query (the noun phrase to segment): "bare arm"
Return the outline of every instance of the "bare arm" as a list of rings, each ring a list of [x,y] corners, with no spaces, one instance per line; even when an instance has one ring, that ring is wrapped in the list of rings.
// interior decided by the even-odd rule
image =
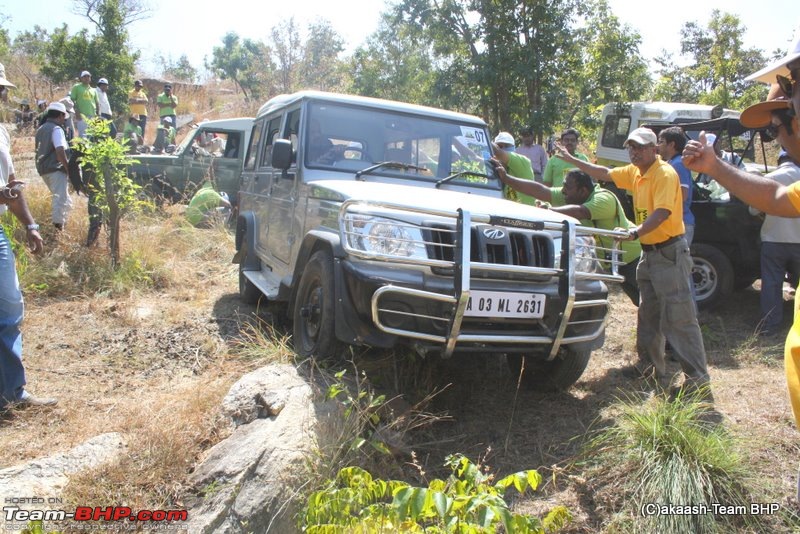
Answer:
[[[609,173],[609,168],[584,161],[574,157],[558,142],[556,142],[554,156],[559,158],[573,165],[590,176],[594,179],[600,181],[613,181]]]
[[[508,175],[506,170],[503,166],[498,164],[495,168],[499,178],[503,184],[518,192],[531,196],[541,201],[550,202],[552,199],[550,188],[532,180],[522,179]],[[506,153],[506,161],[508,157]],[[492,160],[496,162],[498,160]]]
[[[507,152],[498,147],[493,141],[491,144],[494,157],[504,166],[507,166],[510,158]]]
[[[589,209],[582,205],[563,205],[565,206],[553,207],[552,206],[551,210],[559,213],[573,217],[577,219],[591,219],[591,213]]]
[[[800,217],[800,212],[794,207],[789,199],[787,188],[775,181],[750,173],[727,164],[715,155],[712,148],[705,144],[705,133],[701,132],[700,141],[689,141],[684,150],[682,159],[685,166],[691,170],[709,175],[745,203],[767,214],[785,217]]]
[[[22,182],[17,181],[13,172],[9,177],[8,185],[0,191],[0,203],[7,205],[9,209],[22,224],[26,226],[35,224],[35,221],[29,209],[21,189],[22,188],[10,189],[16,185],[22,186]],[[40,252],[43,248],[43,240],[38,230],[26,229],[28,245],[34,253]]]
[[[59,163],[63,165],[65,172],[68,168],[68,161],[64,147],[56,147],[55,151],[56,153],[56,157]]]

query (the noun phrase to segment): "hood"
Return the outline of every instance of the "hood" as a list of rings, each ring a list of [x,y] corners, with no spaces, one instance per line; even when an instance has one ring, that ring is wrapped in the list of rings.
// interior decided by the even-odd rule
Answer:
[[[448,210],[454,213],[460,208],[475,214],[500,215],[513,218],[558,222],[575,219],[556,212],[519,203],[505,199],[448,190],[372,182],[366,182],[347,180],[321,180],[308,183],[313,188],[318,188],[314,196],[347,200],[384,201],[397,205],[430,210]]]

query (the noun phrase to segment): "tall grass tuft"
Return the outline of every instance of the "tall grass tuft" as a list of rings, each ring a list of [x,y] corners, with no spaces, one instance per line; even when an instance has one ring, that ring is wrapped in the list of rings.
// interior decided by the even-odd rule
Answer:
[[[627,517],[621,523],[631,522],[631,530],[635,532],[684,533],[709,533],[733,531],[744,526],[755,527],[759,521],[756,515],[713,515],[712,503],[748,506],[759,499],[752,499],[747,490],[750,475],[737,449],[739,445],[721,425],[711,425],[703,420],[708,408],[690,398],[679,402],[670,402],[658,396],[645,403],[631,398],[620,400],[616,407],[619,413],[613,426],[600,430],[591,437],[585,451],[606,485],[620,487]],[[709,513],[667,514],[646,515],[642,511],[646,505],[706,505]]]

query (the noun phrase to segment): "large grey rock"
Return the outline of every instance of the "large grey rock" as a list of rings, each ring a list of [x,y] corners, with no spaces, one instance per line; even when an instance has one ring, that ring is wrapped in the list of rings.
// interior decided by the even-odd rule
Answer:
[[[95,437],[75,447],[67,452],[33,460],[25,463],[0,470],[0,502],[7,503],[6,499],[16,499],[12,504],[24,510],[38,510],[63,509],[63,505],[56,504],[62,497],[62,493],[68,482],[70,476],[115,460],[125,451],[125,441],[120,433],[107,433]],[[0,513],[0,532],[5,530],[4,517]]]
[[[194,533],[221,533],[270,532],[282,534],[296,531],[293,517],[296,511],[291,494],[302,484],[296,477],[302,474],[305,460],[317,442],[321,426],[327,424],[333,406],[323,403],[315,404],[314,388],[290,365],[271,365],[248,374],[233,386],[223,401],[223,410],[236,427],[231,436],[213,447],[191,477],[191,484],[199,496],[196,503],[190,503],[188,531]]]

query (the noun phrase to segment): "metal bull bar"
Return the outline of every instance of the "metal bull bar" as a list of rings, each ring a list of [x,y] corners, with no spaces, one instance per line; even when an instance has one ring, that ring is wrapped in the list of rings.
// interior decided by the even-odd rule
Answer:
[[[456,219],[455,243],[453,261],[413,258],[365,251],[352,247],[345,225],[340,225],[341,242],[347,254],[364,259],[454,269],[454,294],[450,295],[388,284],[376,290],[371,299],[372,318],[377,328],[386,333],[443,344],[442,358],[451,356],[459,343],[551,344],[548,360],[555,358],[562,344],[575,343],[596,338],[605,326],[607,315],[592,333],[567,337],[566,332],[573,311],[580,308],[607,305],[607,300],[575,301],[575,282],[579,279],[592,279],[620,282],[624,279],[616,270],[622,264],[620,251],[617,242],[610,249],[596,246],[597,252],[609,257],[604,260],[598,253],[599,261],[607,266],[607,272],[576,272],[576,236],[581,235],[623,237],[625,233],[580,226],[571,221],[556,222],[527,220],[471,213],[460,208],[456,215],[452,211],[421,209],[384,202],[346,201],[341,207],[340,222],[347,213],[367,213],[371,215],[385,215],[382,210],[390,210],[394,216],[401,212]],[[524,336],[501,334],[462,334],[462,325],[470,295],[472,270],[484,272],[531,274],[558,277],[560,302],[558,331],[552,336]],[[531,230],[548,230],[561,232],[562,238],[561,256],[563,265],[551,267],[536,267],[470,261],[471,229],[474,223]],[[445,336],[390,327],[381,321],[380,312],[402,313],[380,308],[381,298],[390,294],[426,299],[452,304],[453,312],[450,318],[424,316],[431,321],[449,322]],[[423,245],[437,245],[425,241]]]

